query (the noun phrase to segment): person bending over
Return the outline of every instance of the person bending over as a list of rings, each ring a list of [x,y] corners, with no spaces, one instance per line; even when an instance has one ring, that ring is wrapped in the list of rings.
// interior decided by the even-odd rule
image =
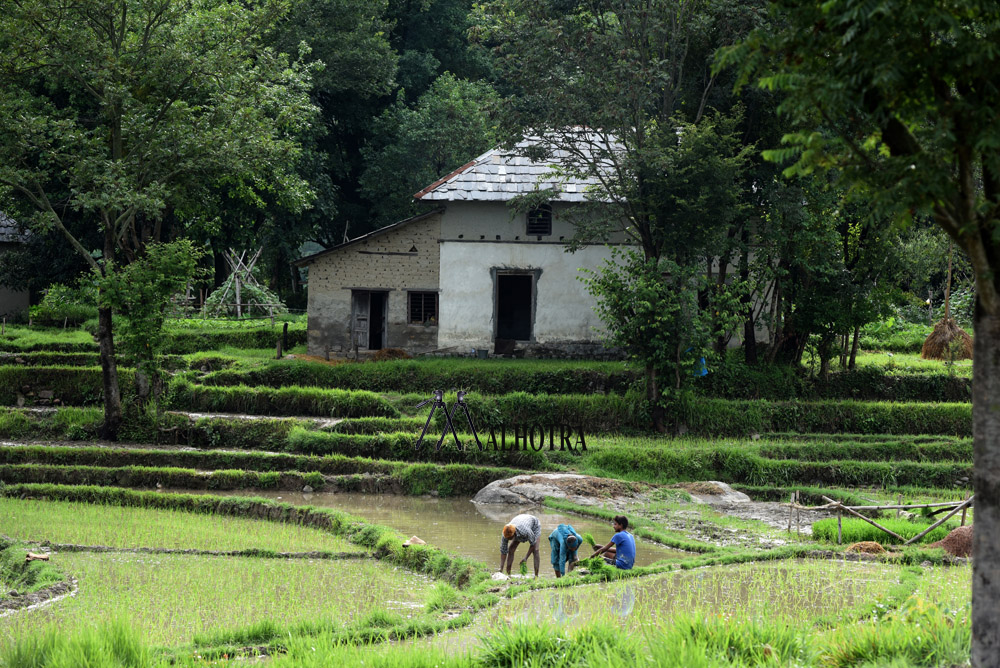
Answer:
[[[540,560],[539,545],[541,533],[541,524],[537,517],[529,514],[521,514],[516,516],[503,528],[500,546],[500,571],[503,573],[506,559],[506,572],[509,577],[515,553],[518,545],[523,542],[528,543],[529,549],[520,563],[525,563],[530,555],[534,555],[534,572],[536,579],[539,574]]]
[[[560,524],[549,536],[551,551],[551,562],[557,579],[573,569],[577,559],[577,549],[582,543],[582,538],[570,524]]]
[[[635,544],[634,537],[627,532],[628,522],[626,516],[616,516],[613,520],[613,528],[615,532],[610,542],[603,546],[596,549],[591,557],[602,555],[607,563],[623,570],[633,569],[635,557]]]

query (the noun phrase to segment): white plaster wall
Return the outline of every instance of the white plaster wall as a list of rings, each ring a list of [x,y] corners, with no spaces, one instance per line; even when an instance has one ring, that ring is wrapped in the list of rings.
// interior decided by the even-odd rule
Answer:
[[[491,268],[527,270],[542,269],[536,285],[536,300],[533,332],[535,341],[540,344],[560,342],[596,342],[602,339],[603,325],[594,310],[595,300],[589,294],[584,283],[578,279],[582,267],[597,269],[612,255],[605,246],[589,246],[575,253],[566,253],[563,246],[555,244],[519,243],[483,243],[456,241],[443,241],[441,247],[440,320],[438,337],[439,347],[478,348],[492,348],[494,333],[494,289]]]
[[[449,202],[441,220],[441,264],[438,344],[441,348],[456,347],[460,349],[484,348],[492,349],[494,338],[494,287],[491,269],[542,270],[537,282],[533,336],[536,343],[600,342],[605,329],[594,310],[595,302],[580,279],[580,268],[599,269],[612,254],[605,245],[589,245],[574,253],[566,253],[563,243],[572,237],[574,228],[564,215],[567,204],[553,203],[553,235],[538,238],[525,236],[525,214],[514,214],[504,201]]]

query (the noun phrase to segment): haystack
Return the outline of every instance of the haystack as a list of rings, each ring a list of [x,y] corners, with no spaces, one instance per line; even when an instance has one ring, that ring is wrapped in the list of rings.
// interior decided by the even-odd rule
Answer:
[[[935,325],[934,329],[924,342],[921,353],[922,359],[935,359],[951,361],[973,358],[973,338],[958,326],[953,319],[944,318]]]
[[[929,544],[928,547],[941,547],[948,553],[957,557],[970,557],[972,552],[973,525],[969,525],[956,528],[949,533],[945,539]]]
[[[846,549],[847,552],[861,553],[866,554],[882,554],[886,552],[883,546],[877,542],[871,541],[864,541],[850,544]]]

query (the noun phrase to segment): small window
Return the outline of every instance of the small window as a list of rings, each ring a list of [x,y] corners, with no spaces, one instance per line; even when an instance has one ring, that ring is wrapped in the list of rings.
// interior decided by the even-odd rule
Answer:
[[[527,214],[527,225],[526,234],[529,236],[547,236],[552,234],[552,210],[550,204],[544,204],[536,208],[530,210]]]
[[[415,324],[436,325],[438,317],[438,296],[436,292],[409,292],[408,323]]]

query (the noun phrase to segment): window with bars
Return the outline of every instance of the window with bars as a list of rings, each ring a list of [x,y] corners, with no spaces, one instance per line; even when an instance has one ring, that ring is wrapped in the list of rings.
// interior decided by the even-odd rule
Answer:
[[[526,236],[547,236],[552,234],[552,210],[550,204],[544,204],[527,212],[527,217]]]
[[[408,323],[413,324],[432,324],[436,326],[438,318],[438,294],[435,292],[408,292]]]

